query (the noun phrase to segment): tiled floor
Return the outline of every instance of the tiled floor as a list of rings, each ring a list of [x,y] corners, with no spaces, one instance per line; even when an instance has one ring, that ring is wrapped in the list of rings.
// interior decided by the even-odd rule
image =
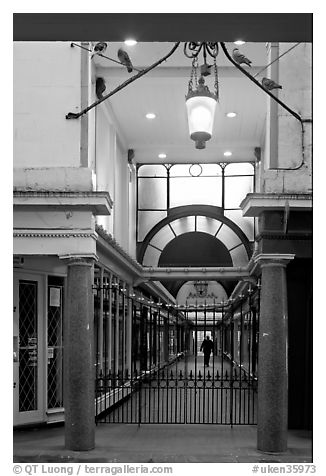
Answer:
[[[302,431],[289,431],[288,440],[288,452],[281,454],[270,454],[262,453],[256,450],[256,426],[242,426],[234,427],[214,425],[159,425],[151,424],[142,426],[123,424],[99,424],[96,429],[96,446],[94,450],[83,452],[68,451],[64,447],[64,427],[51,427],[28,430],[14,431],[14,462],[49,462],[138,463],[242,463],[266,462],[307,463],[312,462],[312,456],[311,433]]]

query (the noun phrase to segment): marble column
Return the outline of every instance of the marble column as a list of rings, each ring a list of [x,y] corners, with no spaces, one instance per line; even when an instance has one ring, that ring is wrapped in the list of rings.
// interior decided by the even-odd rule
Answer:
[[[95,401],[94,383],[95,379],[94,354],[94,311],[92,285],[92,272],[93,260],[85,258],[73,258],[68,263],[68,269],[66,303],[66,312],[64,330],[64,397],[65,419],[65,445],[66,449],[77,451],[85,451],[93,449],[95,445],[95,423],[94,419]]]
[[[293,255],[280,255],[272,256],[258,255],[258,259],[261,270],[261,288],[259,330],[258,371],[258,410],[257,449],[266,452],[285,452],[287,448],[288,385],[288,358],[287,353],[288,349],[286,265]]]

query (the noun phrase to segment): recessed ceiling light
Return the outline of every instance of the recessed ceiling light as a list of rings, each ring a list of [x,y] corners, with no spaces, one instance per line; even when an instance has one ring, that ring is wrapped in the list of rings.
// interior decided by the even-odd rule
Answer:
[[[137,44],[137,41],[133,39],[128,39],[124,41],[125,45],[129,46],[133,46]]]
[[[147,113],[146,116],[147,119],[152,119],[156,118],[156,115],[153,113]]]
[[[161,153],[157,156],[161,159],[164,159],[168,156],[164,153]]]
[[[224,157],[225,156],[227,157],[232,156],[232,152],[230,151],[225,151],[224,153]]]
[[[236,45],[242,45],[246,43],[247,42],[240,40],[238,40],[233,43]]]
[[[229,118],[233,118],[237,116],[237,113],[233,112],[229,112],[225,115]]]

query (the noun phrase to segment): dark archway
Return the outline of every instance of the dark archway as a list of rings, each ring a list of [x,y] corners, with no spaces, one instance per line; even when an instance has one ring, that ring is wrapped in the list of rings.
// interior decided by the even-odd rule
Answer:
[[[158,266],[173,266],[196,267],[201,266],[205,267],[222,266],[232,266],[232,260],[229,252],[224,244],[214,237],[206,233],[200,232],[189,232],[178,236],[168,243],[162,252],[160,257]]]
[[[206,267],[215,266],[232,266],[232,260],[228,251],[224,244],[212,236],[205,233],[197,232],[191,232],[180,235],[171,241],[164,249],[160,257],[159,266],[183,266],[181,267],[202,266]],[[175,298],[181,286],[186,282],[183,280],[172,281],[166,280],[161,280],[162,283]],[[237,281],[220,281],[229,296]]]

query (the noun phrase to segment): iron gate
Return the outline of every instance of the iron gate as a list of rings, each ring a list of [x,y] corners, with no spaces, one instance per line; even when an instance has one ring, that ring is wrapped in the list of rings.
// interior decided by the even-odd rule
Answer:
[[[251,292],[246,296],[240,296],[239,301],[207,305],[203,302],[185,306],[166,306],[129,292],[123,285],[111,278],[95,289],[96,373],[95,392],[96,422],[135,423],[178,423],[182,424],[199,423],[233,425],[256,424],[259,292]],[[209,334],[214,344],[209,367],[205,367],[200,347],[203,339]]]
[[[106,378],[99,379],[97,386],[97,409],[98,413],[97,422],[114,423],[134,423],[143,424],[147,423],[184,424],[196,423],[234,425],[246,424],[251,425],[256,423],[256,392],[257,380],[243,375],[234,370],[232,375],[226,370],[224,376],[219,375],[218,370],[214,376],[211,372],[194,374],[191,370],[187,375],[182,370],[176,371],[165,369],[150,375],[141,375],[132,379],[128,376],[110,375]]]

